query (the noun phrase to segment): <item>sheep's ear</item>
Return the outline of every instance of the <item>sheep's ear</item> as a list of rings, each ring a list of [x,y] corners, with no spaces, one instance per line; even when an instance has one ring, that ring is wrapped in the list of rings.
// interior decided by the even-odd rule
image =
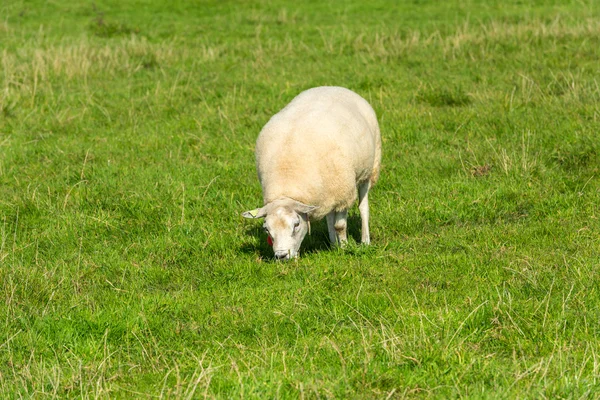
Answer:
[[[302,213],[307,214],[314,210],[318,208],[317,206],[306,205],[306,204],[296,201],[294,201],[293,208],[297,213]]]
[[[242,215],[243,217],[252,219],[261,218],[265,217],[266,213],[264,206],[263,208],[258,208],[256,209],[243,212]]]

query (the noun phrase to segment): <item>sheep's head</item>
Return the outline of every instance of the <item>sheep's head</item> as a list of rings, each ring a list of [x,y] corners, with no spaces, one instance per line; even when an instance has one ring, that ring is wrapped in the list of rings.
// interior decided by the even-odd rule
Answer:
[[[316,208],[290,199],[282,199],[271,202],[259,209],[244,212],[242,215],[247,218],[265,218],[263,226],[273,247],[275,258],[279,260],[285,260],[297,257],[299,253],[300,246],[308,230],[308,214]]]

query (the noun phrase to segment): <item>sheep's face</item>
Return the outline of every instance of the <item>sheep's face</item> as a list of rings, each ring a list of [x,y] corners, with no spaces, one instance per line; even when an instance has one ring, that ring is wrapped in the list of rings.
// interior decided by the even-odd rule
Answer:
[[[309,218],[309,213],[313,211],[316,207],[303,204],[291,199],[284,198],[272,202],[259,209],[244,212],[242,215],[247,218],[265,218],[263,226],[268,236],[273,247],[275,258],[279,260],[286,260],[298,257],[300,246],[309,228],[308,222]]]
[[[306,214],[300,214],[286,207],[277,207],[267,214],[263,227],[271,239],[274,252],[275,258],[279,260],[284,260],[294,258],[298,256],[300,246],[308,230],[308,226]]]

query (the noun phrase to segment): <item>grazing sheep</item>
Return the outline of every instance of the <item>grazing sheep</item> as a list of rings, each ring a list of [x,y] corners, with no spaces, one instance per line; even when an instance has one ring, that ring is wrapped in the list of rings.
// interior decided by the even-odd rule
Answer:
[[[366,100],[350,90],[339,87],[318,87],[304,91],[296,97],[283,109],[271,118],[261,131],[256,142],[256,162],[258,175],[263,191],[264,207],[242,213],[245,218],[265,218],[264,227],[272,244],[276,259],[287,259],[297,257],[300,245],[310,228],[309,220],[318,220],[326,216],[330,240],[334,244],[343,244],[348,240],[346,231],[348,210],[359,195],[359,208],[362,224],[362,243],[369,244],[370,240],[368,223],[369,219],[368,192],[378,179],[381,159],[381,137],[375,113]]]

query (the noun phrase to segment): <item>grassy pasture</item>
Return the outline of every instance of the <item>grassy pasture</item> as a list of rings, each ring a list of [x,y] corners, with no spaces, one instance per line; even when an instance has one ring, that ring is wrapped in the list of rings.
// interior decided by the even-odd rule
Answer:
[[[7,0],[0,7],[0,398],[598,398],[600,391],[600,138],[600,5],[594,1],[311,1],[91,2]],[[382,177],[371,193],[372,247],[360,247],[357,209],[350,214],[350,245],[344,250],[329,249],[325,223],[315,223],[297,262],[274,263],[259,223],[243,220],[239,213],[262,204],[254,166],[253,145],[261,126],[300,91],[317,85],[344,85],[369,100],[379,115],[384,147]]]

